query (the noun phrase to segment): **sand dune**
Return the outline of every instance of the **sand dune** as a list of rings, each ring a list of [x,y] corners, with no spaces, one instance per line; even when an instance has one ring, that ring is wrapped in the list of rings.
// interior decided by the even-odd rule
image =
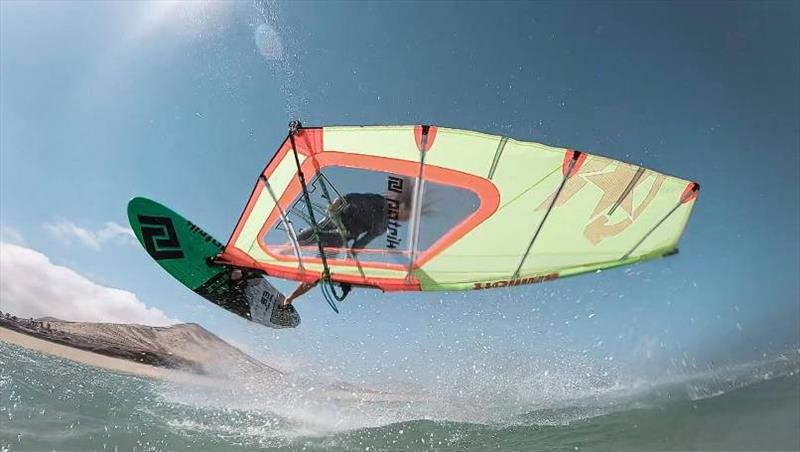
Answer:
[[[26,320],[0,316],[0,340],[49,354],[112,370],[148,377],[182,381],[191,380],[199,381],[199,377],[214,378],[218,369],[224,370],[224,377],[240,374],[270,374],[276,376],[283,374],[276,369],[258,361],[196,324],[180,324],[167,327],[102,323],[70,322],[52,318]]]
[[[163,368],[99,354],[52,342],[5,328],[0,327],[0,341],[6,342],[43,353],[102,368],[117,372],[144,377],[183,383],[201,384],[215,384],[216,378],[206,377],[183,371]]]

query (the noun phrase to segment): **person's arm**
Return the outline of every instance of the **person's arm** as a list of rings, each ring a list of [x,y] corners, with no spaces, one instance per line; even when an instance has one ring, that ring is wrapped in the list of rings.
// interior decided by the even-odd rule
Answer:
[[[309,226],[301,231],[296,237],[299,245],[309,245],[315,243],[314,236],[315,231],[313,226]],[[317,227],[320,231],[324,231],[332,226],[333,223],[332,219],[328,217],[319,222]],[[333,226],[335,229],[335,224]]]
[[[372,230],[362,235],[356,240],[354,242],[351,248],[352,251],[354,251],[365,248],[371,241],[383,233],[383,231],[379,232]]]
[[[300,232],[296,237],[298,244],[302,245],[306,245],[310,242],[314,232],[314,228],[307,228],[300,231]]]

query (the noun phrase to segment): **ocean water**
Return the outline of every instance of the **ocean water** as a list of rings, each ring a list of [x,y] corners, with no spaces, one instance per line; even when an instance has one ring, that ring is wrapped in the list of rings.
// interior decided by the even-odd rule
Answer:
[[[797,352],[659,382],[643,382],[632,385],[605,385],[594,391],[573,390],[571,385],[553,388],[555,396],[539,407],[514,402],[509,398],[494,400],[480,394],[414,394],[404,391],[378,394],[345,385],[319,386],[310,376],[268,381],[257,375],[209,386],[187,386],[117,374],[0,342],[0,450],[111,450],[115,451],[202,450],[250,450],[255,449],[349,451],[436,450],[502,450],[506,451],[565,450],[800,450],[800,360]]]

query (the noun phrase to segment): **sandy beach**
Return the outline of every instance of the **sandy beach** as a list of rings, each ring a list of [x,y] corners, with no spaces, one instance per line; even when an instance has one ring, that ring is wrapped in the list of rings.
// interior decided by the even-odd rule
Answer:
[[[90,352],[59,344],[0,327],[0,340],[12,344],[42,353],[67,359],[89,365],[131,375],[173,382],[206,385],[217,384],[219,380],[211,377],[195,375],[190,373],[143,364]]]

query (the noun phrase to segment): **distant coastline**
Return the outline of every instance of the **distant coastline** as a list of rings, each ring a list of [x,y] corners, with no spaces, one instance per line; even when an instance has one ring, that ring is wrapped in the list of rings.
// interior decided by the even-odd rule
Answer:
[[[89,337],[76,336],[58,328],[56,323],[60,320],[47,318],[37,319],[27,319],[19,318],[10,314],[0,312],[0,328],[4,328],[39,339],[74,348],[111,357],[163,368],[184,370],[199,374],[204,374],[202,367],[197,363],[171,355],[144,349],[100,342]]]
[[[132,324],[77,322],[66,321],[50,317],[38,318],[20,318],[9,313],[0,312],[0,341],[95,366],[148,377],[175,379],[228,377],[237,374],[263,373],[282,375],[280,371],[253,358],[197,324],[185,323],[162,327]]]

